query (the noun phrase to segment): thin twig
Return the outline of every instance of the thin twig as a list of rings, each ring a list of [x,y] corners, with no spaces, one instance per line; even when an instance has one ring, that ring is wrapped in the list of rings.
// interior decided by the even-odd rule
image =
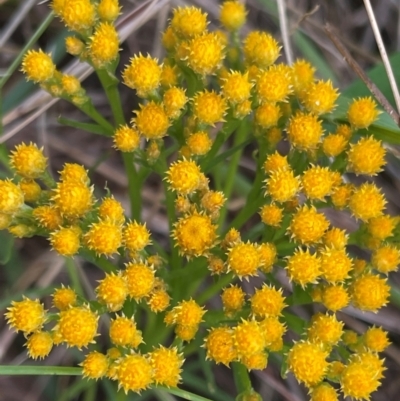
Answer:
[[[397,110],[400,114],[400,96],[399,92],[393,72],[382,38],[379,29],[371,4],[369,0],[364,0],[364,4],[368,15],[375,38],[389,81],[393,94],[397,108]]]
[[[277,0],[280,28],[282,39],[284,47],[285,57],[286,55],[287,64],[290,65],[293,63],[293,54],[289,37],[288,30],[288,23],[286,13],[286,7],[285,0]]]
[[[371,92],[376,98],[382,106],[387,113],[388,113],[398,126],[400,125],[400,117],[396,110],[392,106],[377,86],[373,83],[360,66],[354,59],[348,51],[341,42],[330,24],[325,24],[325,30],[331,40],[342,55],[344,59],[366,85]]]

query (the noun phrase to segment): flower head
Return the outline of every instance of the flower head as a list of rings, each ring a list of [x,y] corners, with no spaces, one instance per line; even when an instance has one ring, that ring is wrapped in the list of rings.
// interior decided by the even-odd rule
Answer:
[[[56,207],[48,205],[40,206],[33,209],[32,215],[39,224],[42,227],[50,231],[54,231],[62,225],[62,219],[61,215]]]
[[[358,98],[360,99],[353,100],[349,107],[347,114],[350,123],[353,127],[357,129],[364,128],[368,128],[377,118],[379,114],[375,101],[370,97]]]
[[[216,232],[216,226],[212,224],[211,218],[206,215],[195,213],[179,219],[175,225],[173,232],[173,236],[182,255],[189,257],[206,255],[210,249],[214,246],[217,237]]]
[[[102,303],[107,305],[108,310],[113,312],[117,311],[121,309],[127,297],[128,293],[128,289],[125,279],[120,275],[110,274],[106,274],[105,278],[100,281],[96,289],[97,300]]]
[[[76,302],[77,298],[77,296],[76,292],[72,289],[71,288],[62,286],[62,287],[55,289],[52,296],[53,298],[53,304],[57,309],[61,310],[65,310],[69,308],[70,306],[74,306]]]
[[[316,343],[321,342],[326,345],[334,345],[338,343],[343,333],[343,323],[338,321],[334,315],[324,314],[320,313],[312,316],[312,323],[308,331],[308,339],[312,342]]]
[[[100,0],[97,7],[97,11],[98,15],[101,20],[109,22],[113,22],[118,16],[120,14],[120,10],[119,1],[117,0]]]
[[[384,331],[381,327],[376,327],[372,326],[366,331],[363,336],[363,343],[370,351],[375,352],[383,352],[390,344],[388,337],[388,332]]]
[[[301,179],[303,191],[308,198],[312,200],[323,200],[331,191],[334,183],[332,171],[327,167],[313,166],[313,165],[305,171]]]
[[[128,292],[129,296],[137,300],[148,296],[152,290],[154,286],[155,280],[155,273],[153,268],[143,263],[130,263],[126,265],[126,269],[122,276],[125,278],[127,284]]]
[[[40,359],[44,358],[48,356],[53,346],[53,341],[52,337],[50,333],[45,331],[37,331],[29,336],[26,345],[28,352],[29,357],[33,359],[41,358]]]
[[[346,288],[339,284],[335,284],[333,285],[328,285],[323,288],[321,296],[322,296],[322,302],[327,309],[335,312],[344,308],[349,304],[350,298]]]
[[[289,278],[293,281],[299,284],[304,287],[306,285],[310,283],[315,283],[321,274],[321,261],[316,253],[311,254],[309,250],[302,250],[300,247],[292,256],[288,257],[286,269],[287,269]]]
[[[260,216],[263,223],[274,227],[279,227],[283,217],[283,209],[278,206],[274,204],[269,204],[263,206],[260,211]]]
[[[249,80],[248,73],[243,73],[236,71],[232,71],[223,78],[222,92],[226,99],[232,104],[241,103],[249,98],[251,94],[251,89],[253,85]]]
[[[54,231],[50,234],[50,242],[53,249],[61,255],[69,257],[75,255],[78,251],[81,245],[80,240],[81,233],[79,228],[75,227],[60,227],[58,230]]]
[[[384,196],[376,186],[375,184],[371,183],[364,183],[356,189],[354,191],[350,198],[349,203],[350,209],[355,217],[364,221],[381,216],[386,203]]]
[[[282,291],[266,285],[264,284],[261,289],[256,289],[254,294],[250,300],[252,313],[258,318],[271,317],[278,317],[285,306],[285,298],[282,294]]]
[[[175,323],[182,326],[197,327],[202,320],[202,318],[206,311],[192,299],[188,301],[182,301],[173,309],[175,314]]]
[[[203,131],[199,131],[190,135],[186,140],[187,145],[189,148],[191,153],[196,156],[201,156],[207,154],[209,150],[210,150],[212,145],[212,141],[209,136],[207,132]]]
[[[294,171],[288,167],[280,168],[271,172],[269,177],[266,181],[266,189],[265,196],[269,195],[275,201],[281,203],[286,202],[294,198],[299,190],[300,186],[300,179],[294,175]]]
[[[116,224],[110,220],[101,220],[96,223],[93,223],[89,228],[84,237],[85,242],[88,248],[89,249],[94,251],[98,255],[104,254],[106,256],[110,256],[118,252],[118,248],[122,245],[122,232],[120,224]]]
[[[257,273],[257,270],[261,263],[261,259],[260,254],[255,244],[249,242],[245,243],[240,242],[234,245],[229,249],[227,257],[227,261],[229,269],[236,275],[240,278],[258,274]]]
[[[78,31],[84,31],[90,28],[94,25],[96,18],[96,13],[94,4],[92,4],[90,0],[65,0],[63,7],[60,13],[62,19],[69,30]]]
[[[258,77],[256,83],[256,92],[258,97],[261,102],[270,102],[272,103],[285,101],[292,91],[290,75],[288,70],[284,64],[280,64],[271,66],[266,70],[261,73]]]
[[[301,112],[297,112],[289,121],[287,129],[288,136],[289,140],[294,147],[300,150],[312,150],[316,148],[321,141],[321,137],[323,133],[322,123],[315,115]]]
[[[41,328],[44,323],[46,319],[46,312],[43,305],[37,300],[33,300],[25,298],[21,301],[12,301],[11,307],[7,308],[7,312],[5,315],[8,321],[8,324],[17,331],[21,331],[27,334],[35,331]]]
[[[379,276],[369,273],[360,276],[355,279],[350,289],[351,291],[352,301],[354,305],[361,310],[375,312],[387,303],[390,293],[390,288],[387,283],[387,279],[380,278]]]
[[[22,70],[26,75],[28,80],[31,80],[35,82],[45,82],[52,78],[56,70],[56,67],[53,62],[50,54],[47,54],[40,50],[39,51],[29,50],[24,56],[22,63]]]
[[[167,348],[160,346],[153,350],[149,355],[150,363],[153,369],[153,379],[157,385],[164,385],[170,387],[177,387],[177,386],[181,379],[180,373],[181,371],[181,366],[184,362],[182,355],[178,353],[178,349],[176,347],[172,348]]]
[[[289,352],[287,360],[289,370],[293,372],[297,380],[304,383],[308,387],[312,387],[320,383],[325,376],[328,365],[326,359],[328,355],[328,352],[324,351],[321,345],[305,341],[300,341],[293,346]],[[308,363],[313,360],[312,364]]]
[[[324,139],[322,145],[322,149],[325,154],[329,157],[335,157],[337,156],[344,151],[347,146],[348,142],[346,138],[345,139],[342,135],[334,134],[328,134]]]
[[[349,277],[349,273],[353,267],[352,259],[347,255],[344,248],[340,249],[326,247],[325,249],[321,251],[321,265],[322,275],[327,281],[331,283],[335,283],[342,282]]]
[[[234,344],[237,350],[238,356],[241,357],[257,354],[263,351],[266,345],[266,341],[261,327],[257,321],[253,320],[245,320],[241,319],[243,320],[234,328],[233,335]]]
[[[146,357],[139,354],[130,354],[117,361],[116,376],[119,387],[122,387],[126,394],[129,390],[140,393],[141,390],[145,390],[152,382],[152,368],[150,363]]]
[[[224,46],[219,37],[214,33],[203,33],[202,35],[196,36],[187,43],[187,50],[188,54],[185,61],[192,70],[203,76],[213,74],[220,66],[224,58]]]
[[[392,271],[396,271],[400,262],[400,252],[397,247],[388,245],[384,245],[375,250],[372,255],[371,262],[374,267],[380,272],[384,274],[387,274]]]
[[[97,25],[93,36],[91,36],[89,44],[89,53],[93,63],[98,67],[101,67],[115,60],[118,55],[119,49],[119,41],[118,34],[114,26],[107,22],[102,22]]]
[[[0,180],[0,213],[8,215],[12,215],[20,210],[24,203],[24,196],[22,191],[19,186],[18,186],[9,180]]]
[[[259,126],[263,128],[268,128],[276,126],[281,115],[281,108],[277,104],[271,103],[264,103],[259,106],[255,111],[254,118],[255,123]]]
[[[109,360],[106,355],[95,351],[89,353],[81,364],[82,368],[82,373],[83,377],[86,377],[90,379],[97,379],[101,378],[106,375],[108,368],[109,364]]]
[[[325,216],[317,212],[316,208],[305,205],[303,207],[299,208],[293,217],[289,227],[289,231],[293,239],[298,242],[309,245],[320,241],[328,227],[329,223]]]
[[[112,195],[108,197],[104,198],[102,202],[99,207],[98,211],[100,219],[104,220],[108,220],[116,224],[121,224],[125,221],[124,210],[120,202],[116,200]]]
[[[245,294],[243,290],[239,286],[235,285],[231,285],[230,287],[226,287],[223,291],[221,295],[222,302],[224,311],[226,314],[230,314],[235,313],[241,310],[244,305],[245,301]]]
[[[165,289],[153,289],[148,299],[147,298],[147,303],[149,307],[152,312],[157,313],[161,312],[167,309],[170,304],[170,303],[171,298]]]
[[[111,321],[109,332],[110,339],[112,343],[118,346],[137,348],[139,344],[143,342],[141,331],[137,329],[136,324],[133,318],[128,318],[124,316],[116,316],[116,318]]]
[[[159,86],[161,75],[161,68],[158,64],[158,60],[154,59],[149,56],[145,57],[140,55],[130,59],[130,63],[123,72],[123,82],[129,87],[136,90],[139,97],[146,97]]]
[[[237,358],[237,353],[236,349],[234,345],[233,332],[231,328],[222,326],[217,328],[211,328],[205,340],[204,346],[207,352],[206,358],[214,360],[217,364],[222,363],[228,366],[230,362],[231,362]]]
[[[253,31],[247,35],[244,41],[243,51],[248,64],[254,64],[261,68],[265,68],[273,64],[278,57],[280,53],[281,48],[276,40],[269,33],[258,31]]]
[[[302,100],[307,110],[318,115],[319,115],[331,112],[336,106],[335,102],[338,97],[337,89],[334,88],[330,80],[326,81],[321,80],[310,84],[307,88],[305,93],[302,97]]]
[[[16,146],[15,150],[11,152],[10,163],[16,173],[26,178],[32,179],[40,177],[45,171],[47,166],[47,159],[43,153],[43,148],[39,149],[36,144],[32,143],[28,145],[23,143]]]
[[[234,31],[238,29],[245,23],[246,19],[246,15],[247,13],[243,4],[238,1],[224,1],[222,5],[221,4],[220,14],[219,18],[221,23],[226,29],[230,31]]]
[[[309,401],[338,401],[338,396],[336,390],[328,383],[325,382],[312,389],[311,396],[311,400]]]
[[[296,95],[302,97],[309,86],[313,83],[314,79],[315,69],[310,62],[302,59],[298,59],[293,63],[292,68],[291,75],[293,88]]]
[[[90,179],[89,179],[87,170],[81,165],[73,163],[65,163],[62,170],[58,173],[60,173],[60,181],[65,182],[69,182],[78,181],[86,185],[90,185]]]
[[[181,112],[185,105],[188,100],[183,89],[179,87],[171,87],[164,92],[163,100],[165,111],[168,117],[174,119],[180,116]]]
[[[210,125],[213,125],[218,122],[222,122],[227,108],[226,100],[221,96],[213,91],[209,91],[205,90],[196,94],[193,99],[193,113],[195,117],[199,119],[200,122]]]
[[[152,101],[144,105],[140,103],[140,110],[135,112],[137,117],[131,122],[135,122],[138,129],[141,134],[148,140],[153,139],[157,139],[161,138],[166,135],[166,132],[169,126],[169,122],[168,117],[162,105],[158,104]]]
[[[75,346],[79,348],[86,347],[91,343],[92,343],[97,332],[98,320],[98,316],[87,307],[85,306],[79,306],[75,307],[71,307],[68,309],[60,312],[60,316],[58,324],[54,330],[58,331],[63,341],[70,347]]]
[[[184,39],[192,38],[205,32],[207,27],[207,14],[202,12],[201,9],[194,7],[176,7],[173,12],[173,16],[171,20],[171,26],[173,30],[176,34]]]

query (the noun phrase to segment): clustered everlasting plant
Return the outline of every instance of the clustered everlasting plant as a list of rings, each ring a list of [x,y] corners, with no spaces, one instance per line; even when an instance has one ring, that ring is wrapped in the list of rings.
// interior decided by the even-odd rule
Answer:
[[[90,379],[109,378],[125,391],[140,392],[152,386],[178,387],[186,356],[203,347],[206,360],[232,367],[243,399],[257,399],[246,372],[266,368],[270,356],[281,362],[283,375],[292,374],[309,389],[311,401],[337,401],[339,393],[364,401],[378,388],[385,369],[381,353],[390,343],[383,328],[372,326],[362,335],[346,329],[336,313],[350,305],[363,311],[377,311],[389,301],[388,274],[399,266],[399,218],[385,213],[386,198],[371,178],[384,168],[386,150],[374,133],[374,124],[382,117],[372,97],[340,101],[339,94],[330,81],[316,79],[314,66],[302,59],[290,65],[276,62],[282,48],[270,34],[256,30],[243,37],[238,33],[247,18],[243,4],[228,0],[221,5],[220,20],[224,30],[209,32],[206,12],[194,7],[176,8],[161,39],[167,54],[162,61],[138,53],[122,71],[122,82],[137,93],[141,103],[126,122],[118,93],[116,70],[120,45],[114,22],[121,11],[117,0],[53,0],[52,9],[72,33],[65,40],[67,52],[95,68],[111,106],[114,119],[108,122],[96,109],[77,78],[58,71],[49,54],[33,50],[27,51],[21,67],[27,78],[53,95],[71,102],[94,121],[83,125],[89,131],[111,137],[113,145],[123,156],[129,181],[130,220],[120,202],[108,191],[103,198],[96,197],[85,166],[66,162],[56,181],[49,175],[43,150],[33,143],[17,145],[10,155],[10,165],[15,173],[13,179],[0,180],[0,227],[20,239],[37,235],[46,237],[54,251],[70,259],[79,254],[105,271],[91,300],[65,284],[53,292],[50,311],[37,299],[14,300],[5,315],[11,328],[24,333],[28,355],[34,359],[47,357],[54,346],[62,344],[82,350],[82,375]],[[170,226],[170,247],[164,250],[141,220],[141,189],[150,172],[163,179],[166,209]],[[253,143],[256,171],[243,208],[234,216],[228,215],[227,204],[234,193],[235,178],[243,149]],[[348,211],[360,223],[353,233],[333,226],[324,211],[330,209]],[[296,317],[290,306],[309,303],[321,305],[309,322]],[[98,317],[109,314],[108,338],[98,337]],[[216,310],[209,307],[208,300],[219,295],[222,307]],[[348,172],[363,178],[358,186],[347,179]],[[231,158],[223,177],[216,172],[227,158]],[[366,260],[356,256],[354,245],[365,250]],[[277,150],[284,140],[289,146],[285,155]]]

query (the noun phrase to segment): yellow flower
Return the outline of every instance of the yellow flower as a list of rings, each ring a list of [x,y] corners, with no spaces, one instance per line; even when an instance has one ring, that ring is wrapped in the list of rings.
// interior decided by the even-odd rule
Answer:
[[[282,293],[282,290],[278,290],[273,287],[267,286],[265,283],[260,289],[256,289],[255,294],[250,298],[251,308],[252,314],[257,318],[272,317],[276,317],[280,316],[283,309],[286,305],[284,304],[285,298]]]
[[[125,221],[124,210],[120,202],[119,202],[112,196],[104,198],[102,202],[99,207],[98,211],[100,219],[104,220],[108,220],[116,224],[121,224]]]
[[[27,145],[23,143],[16,146],[15,150],[11,152],[10,163],[16,173],[26,178],[32,179],[40,177],[45,171],[47,166],[47,159],[43,153],[43,148],[39,149],[36,144],[31,143]]]
[[[287,167],[283,167],[271,172],[269,177],[266,181],[266,189],[265,196],[270,196],[275,201],[281,203],[286,202],[294,198],[299,190],[300,186],[300,179],[294,176],[294,171]]]
[[[383,352],[390,344],[388,337],[388,332],[384,331],[381,327],[377,327],[373,326],[366,331],[363,336],[363,342],[366,347],[371,351],[376,352]]]
[[[267,273],[269,273],[272,269],[276,259],[277,254],[277,250],[274,244],[272,243],[263,243],[261,244],[260,244],[258,249],[260,254],[261,264],[259,268],[262,272]]]
[[[12,221],[12,216],[2,213],[0,213],[0,230],[2,230],[7,229],[10,225]]]
[[[217,226],[213,225],[210,217],[202,214],[194,213],[179,219],[175,225],[172,235],[175,240],[181,254],[189,258],[194,257],[198,257],[203,255],[207,255],[209,250],[214,246],[217,238],[216,230]]]
[[[235,346],[234,347],[233,333],[232,329],[228,327],[223,326],[216,328],[211,328],[205,340],[204,346],[207,351],[206,358],[209,359],[214,360],[217,364],[222,363],[228,366],[230,362],[234,361],[237,357],[237,352]]]
[[[330,247],[337,249],[343,249],[346,247],[348,240],[348,236],[345,231],[335,227],[327,231],[324,236],[323,241],[325,246]]]
[[[227,272],[227,270],[226,265],[222,259],[213,255],[207,255],[207,267],[211,273],[211,275],[220,275]]]
[[[119,316],[117,315],[115,319],[111,320],[109,332],[110,339],[112,343],[118,346],[129,347],[137,348],[139,344],[143,342],[141,331],[137,329],[136,324],[132,318],[128,318],[124,316]]]
[[[359,361],[353,361],[345,367],[340,378],[341,389],[345,397],[352,397],[358,400],[363,400],[361,399],[370,400],[370,394],[376,390],[379,387],[380,383],[376,376],[376,372],[369,366]]]
[[[239,286],[235,285],[230,285],[232,286],[223,289],[221,296],[224,312],[229,315],[237,312],[241,310],[244,305],[245,301],[245,294],[243,290]]]
[[[128,291],[129,296],[137,301],[141,300],[140,299],[148,296],[152,290],[155,282],[155,273],[153,268],[143,263],[128,263],[126,266],[126,270],[124,271],[123,276],[126,280]]]
[[[66,180],[58,183],[53,195],[51,199],[55,204],[62,216],[70,219],[82,217],[91,209],[93,202],[92,192],[94,188],[86,186],[83,182]]]
[[[157,313],[161,312],[167,309],[170,304],[171,299],[167,292],[163,289],[153,289],[148,299],[146,300],[149,307],[152,312]]]
[[[343,333],[343,323],[338,321],[334,315],[331,315],[319,313],[311,317],[311,325],[308,331],[308,340],[315,343],[321,342],[325,345],[332,346],[337,344],[340,340]]]
[[[60,181],[68,181],[70,182],[75,181],[79,181],[85,184],[85,185],[89,185],[90,183],[87,170],[81,165],[80,165],[73,163],[65,163],[62,170],[58,173],[60,173]]]
[[[331,199],[334,206],[338,209],[343,209],[347,206],[348,206],[349,201],[355,187],[351,184],[343,184],[345,185],[336,186],[338,187],[334,188],[331,195]]]
[[[65,0],[64,5],[60,13],[61,17],[68,29],[74,31],[83,32],[87,30],[92,27],[95,23],[96,17],[96,13],[94,4],[92,4],[90,0]]]
[[[227,30],[232,31],[238,30],[245,22],[247,13],[244,5],[238,1],[224,1],[221,6],[219,18],[221,23]]]
[[[193,7],[178,7],[173,10],[173,16],[170,23],[173,30],[177,35],[185,39],[191,38],[201,34],[205,32],[207,27],[207,14],[202,12],[201,9],[191,6]]]
[[[243,365],[249,370],[263,370],[267,367],[268,359],[268,353],[264,351],[262,351],[262,352],[250,355],[243,355],[240,360]]]
[[[175,323],[182,326],[191,327],[197,327],[202,321],[202,317],[207,312],[192,299],[188,301],[181,301],[174,307],[174,311]]]
[[[123,152],[132,152],[140,147],[140,137],[139,132],[135,129],[128,126],[129,125],[125,125],[119,127],[114,133],[113,139],[115,148]]]
[[[325,216],[317,212],[316,208],[305,205],[294,214],[288,230],[294,240],[303,244],[310,245],[320,241],[328,227],[329,223]]]
[[[97,12],[100,19],[105,21],[112,22],[117,18],[120,13],[121,6],[120,8],[118,0],[101,0],[98,4],[97,8]]]
[[[40,185],[35,181],[30,179],[22,179],[19,183],[20,188],[23,193],[25,202],[29,203],[33,203],[39,200],[40,196],[42,192]]]
[[[382,215],[386,202],[384,195],[380,191],[375,184],[371,183],[364,183],[354,191],[350,198],[349,202],[349,206],[352,213],[355,217],[364,221],[368,221],[369,219],[378,217]]]
[[[41,358],[40,359],[44,358],[49,355],[52,349],[53,345],[53,340],[51,335],[49,332],[41,331],[37,331],[29,336],[26,345],[28,352],[29,357],[33,359]]]
[[[60,310],[65,310],[69,308],[70,306],[74,306],[76,304],[77,296],[76,292],[72,289],[71,288],[62,286],[61,288],[56,288],[52,296],[53,300],[53,306]]]
[[[311,390],[311,400],[309,401],[338,401],[338,396],[336,390],[328,383],[324,382]]]
[[[72,96],[76,95],[78,96],[83,89],[82,88],[79,79],[74,76],[65,74],[63,74],[61,80],[62,89],[64,90],[67,95]]]
[[[63,256],[67,256],[67,257],[75,255],[78,251],[81,245],[80,240],[81,233],[79,228],[75,227],[60,227],[58,230],[54,231],[50,234],[50,241],[51,245],[56,252]]]
[[[34,300],[29,299],[24,297],[23,301],[12,301],[11,306],[7,308],[7,311],[5,315],[9,325],[17,331],[21,331],[27,334],[35,331],[41,328],[44,323],[46,319],[46,312],[44,308],[43,304],[40,303],[38,299]]]
[[[86,355],[85,360],[81,363],[82,369],[82,373],[83,377],[86,377],[90,379],[96,379],[96,380],[105,376],[107,372],[109,364],[109,360],[106,355],[103,354],[96,351],[93,351]]]
[[[282,64],[274,65],[270,67],[265,71],[264,71],[258,76],[256,84],[256,92],[260,101],[263,102],[272,102],[272,103],[285,101],[292,91],[290,75],[288,70],[286,66]]]
[[[311,254],[308,249],[305,251],[299,248],[292,256],[288,257],[287,265],[286,268],[288,272],[289,279],[299,284],[304,288],[306,284],[312,283],[316,283],[318,278],[321,274],[321,261],[317,254]]]
[[[238,71],[232,71],[226,75],[222,80],[223,81],[221,90],[224,96],[230,103],[234,104],[243,102],[249,98],[251,94],[251,89],[253,85],[249,80],[248,73],[243,74]]]
[[[135,112],[137,117],[132,120],[132,123],[136,123],[136,125],[141,134],[148,140],[153,139],[157,139],[161,138],[166,135],[167,130],[170,124],[169,123],[168,117],[162,105],[156,103],[152,101],[144,105],[140,103],[140,110]]]
[[[300,150],[311,150],[316,149],[321,140],[321,137],[323,133],[322,123],[315,115],[301,112],[297,112],[290,120],[287,128],[288,138],[292,145]]]
[[[163,96],[163,100],[165,111],[168,117],[172,119],[175,119],[179,117],[188,99],[187,98],[184,89],[177,87],[172,87],[165,91]]]
[[[355,279],[351,287],[351,295],[354,306],[361,310],[375,312],[387,303],[390,293],[390,288],[387,283],[387,279],[380,278],[379,276],[373,274],[367,273]]]
[[[56,71],[56,67],[53,62],[50,54],[46,54],[41,50],[37,51],[29,50],[24,56],[22,63],[22,70],[26,75],[28,80],[31,80],[35,82],[45,82],[52,78]]]
[[[94,338],[96,335],[98,323],[98,318],[97,314],[93,312],[86,305],[81,307],[72,307],[64,311],[60,311],[60,316],[58,324],[54,329],[54,330],[59,332],[62,339],[67,345],[69,347],[75,346],[80,349],[83,347],[87,347],[90,343],[93,343]]]
[[[57,208],[50,206],[45,205],[43,206],[39,206],[33,209],[32,216],[38,221],[39,225],[46,229],[50,231],[54,231],[62,225],[62,218]]]
[[[221,96],[213,91],[209,91],[205,90],[196,94],[193,99],[193,113],[195,117],[199,119],[200,122],[213,126],[215,123],[224,121],[223,118],[226,112],[227,107],[226,100]]]
[[[66,52],[74,56],[78,56],[82,54],[82,53],[85,49],[85,43],[83,42],[78,38],[74,36],[67,36],[65,40]]]
[[[188,195],[192,193],[198,189],[201,183],[202,178],[202,174],[199,166],[195,162],[191,160],[187,160],[183,159],[172,164],[167,172],[167,181],[170,185],[172,189],[183,195]]]
[[[279,227],[283,217],[283,209],[274,204],[268,204],[270,205],[265,205],[261,208],[260,213],[261,219],[264,224],[269,225],[273,227]]]
[[[331,112],[336,106],[335,102],[338,97],[337,89],[334,88],[330,80],[326,81],[321,80],[310,84],[307,88],[306,93],[302,96],[302,100],[307,110],[318,115],[325,114]]]
[[[185,61],[192,70],[198,74],[204,76],[215,73],[215,72],[220,66],[225,56],[224,53],[224,46],[217,34],[213,33],[203,33],[202,35],[196,36],[187,43],[187,50],[188,54],[185,58]]]
[[[322,296],[322,302],[327,309],[335,312],[344,308],[349,304],[350,300],[349,294],[345,288],[341,285],[328,285],[323,288],[321,296]]]
[[[233,338],[235,347],[240,358],[246,356],[257,354],[263,351],[266,345],[266,341],[261,327],[257,321],[253,320],[243,320],[233,329]]]
[[[260,321],[259,324],[264,334],[266,342],[266,346],[269,350],[274,351],[280,351],[279,345],[281,343],[283,347],[282,338],[285,333],[286,329],[285,325],[279,321],[278,317],[274,316],[272,317],[268,317]]]
[[[378,217],[370,219],[367,224],[367,229],[373,238],[380,240],[384,240],[389,237],[393,235],[393,231],[397,224],[395,219],[388,215],[383,215]]]
[[[303,190],[305,194],[309,199],[314,200],[319,200],[323,201],[324,199],[330,192],[334,183],[333,176],[333,172],[327,167],[313,166],[313,165],[305,171],[301,179]]]
[[[377,106],[374,100],[370,97],[366,97],[353,100],[349,107],[347,114],[350,123],[353,127],[357,129],[364,128],[368,128],[377,118],[380,113],[377,109]]]
[[[175,333],[176,335],[180,340],[188,342],[192,340],[195,336],[199,328],[199,325],[193,326],[180,325],[178,324],[175,328]]]
[[[158,64],[158,60],[154,59],[149,56],[145,57],[140,54],[130,59],[130,63],[124,70],[122,75],[124,83],[129,87],[136,90],[139,97],[145,98],[159,86],[161,75],[161,68]]]
[[[96,223],[91,224],[89,228],[84,237],[85,242],[88,248],[89,249],[94,251],[97,255],[101,255],[110,256],[118,252],[118,248],[122,245],[122,233],[121,226],[109,220],[101,220]]]
[[[90,56],[94,65],[98,68],[103,66],[113,61],[117,58],[119,50],[119,41],[118,34],[114,26],[107,22],[102,22],[97,25],[93,35],[90,37],[90,41],[88,47]]]
[[[138,222],[134,221],[127,224],[123,229],[123,242],[125,247],[129,250],[133,252],[137,252],[142,250],[151,243],[150,237],[150,233],[144,224],[136,223]]]
[[[269,33],[257,31],[253,31],[248,34],[244,41],[243,51],[244,53],[245,59],[248,64],[254,64],[261,68],[265,68],[273,64],[278,57],[280,53],[281,48],[276,40]]]
[[[149,354],[149,358],[153,371],[153,379],[157,385],[164,385],[168,387],[177,387],[177,386],[181,379],[180,373],[181,371],[181,367],[184,361],[182,355],[178,353],[178,349],[175,347],[171,348],[167,348],[160,346],[155,349]]]
[[[322,276],[330,283],[335,283],[342,282],[349,277],[349,273],[352,269],[352,259],[348,257],[344,248],[338,249],[326,247],[325,249],[321,251],[321,264]]]
[[[388,245],[384,245],[375,250],[372,255],[371,262],[374,267],[380,272],[384,274],[387,274],[392,271],[396,271],[400,262],[400,252],[398,248],[394,246]]]
[[[292,64],[291,69],[292,69],[291,74],[292,83],[295,95],[302,97],[305,93],[306,89],[312,84],[314,80],[315,68],[311,64],[311,63],[307,61],[302,59],[298,59]]]
[[[206,154],[211,148],[213,142],[212,141],[209,136],[207,132],[203,131],[199,131],[190,135],[186,140],[186,142],[190,150],[191,154],[195,155],[196,156],[201,156]]]
[[[290,166],[287,159],[287,156],[281,156],[278,151],[276,151],[272,154],[268,155],[266,161],[265,161],[263,166],[266,173],[268,174],[279,169],[283,169],[290,168]]]
[[[386,150],[382,147],[381,142],[371,137],[361,138],[356,144],[352,144],[347,154],[348,158],[348,169],[356,174],[375,175],[382,170],[382,168],[386,163],[385,158]]]
[[[281,110],[279,106],[273,103],[265,103],[256,108],[254,116],[254,120],[256,124],[263,128],[269,128],[277,125],[278,121],[281,116]]]
[[[203,196],[201,199],[201,204],[207,212],[211,213],[215,213],[216,212],[223,206],[226,201],[226,199],[223,192],[221,191],[207,191]]]
[[[162,43],[165,48],[168,52],[170,52],[174,51],[175,47],[177,44],[178,39],[172,27],[168,26],[162,35]]]
[[[336,157],[346,149],[348,142],[346,138],[341,135],[335,134],[328,134],[323,140],[322,145],[322,149],[325,154],[329,157]]]
[[[287,360],[289,370],[293,372],[297,380],[304,383],[308,388],[313,387],[322,381],[326,373],[328,366],[326,359],[329,353],[324,350],[320,344],[316,344],[306,341],[300,341],[293,346],[289,352]]]
[[[147,389],[152,382],[152,368],[147,358],[139,354],[130,354],[117,361],[116,375],[119,387],[122,387],[126,393],[130,390],[138,393],[142,390]]]
[[[240,278],[255,275],[257,274],[257,270],[261,263],[261,259],[260,254],[256,245],[252,243],[248,242],[246,243],[238,243],[234,245],[229,249],[227,257],[227,261],[230,272],[231,271]]]
[[[107,305],[107,310],[114,312],[122,309],[124,303],[127,297],[128,293],[128,288],[125,280],[120,274],[116,275],[112,273],[113,274],[106,274],[105,278],[100,281],[96,289],[96,294],[98,301],[102,303]]]

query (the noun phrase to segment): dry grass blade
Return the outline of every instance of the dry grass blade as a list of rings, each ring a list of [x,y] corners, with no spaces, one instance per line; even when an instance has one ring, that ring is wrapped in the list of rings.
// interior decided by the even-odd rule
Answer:
[[[3,127],[9,125],[18,119],[24,117],[22,121],[9,130],[5,130],[4,135],[0,138],[0,143],[5,142],[19,132],[31,122],[35,120],[40,115],[60,100],[59,98],[52,98],[46,91],[40,90],[32,95],[17,107],[5,115],[3,119]],[[120,37],[121,43],[125,41],[129,35],[139,28],[160,11],[168,2],[168,0],[150,0],[143,3],[138,7],[131,11],[126,13],[117,21],[116,26]],[[77,60],[69,64],[63,72],[68,74],[75,75],[81,82],[93,72],[93,68],[89,64],[84,64]]]
[[[325,24],[325,30],[331,40],[342,55],[345,60],[353,70],[353,71],[357,73],[360,78],[366,85],[371,92],[376,98],[382,106],[386,112],[387,112],[398,126],[400,122],[400,117],[399,115],[376,85],[371,81],[364,71],[351,55],[341,42],[330,24]]]
[[[287,64],[290,65],[293,63],[293,54],[290,41],[289,34],[288,23],[286,13],[286,5],[285,0],[277,0],[279,18],[280,28],[285,55],[287,60]]]

